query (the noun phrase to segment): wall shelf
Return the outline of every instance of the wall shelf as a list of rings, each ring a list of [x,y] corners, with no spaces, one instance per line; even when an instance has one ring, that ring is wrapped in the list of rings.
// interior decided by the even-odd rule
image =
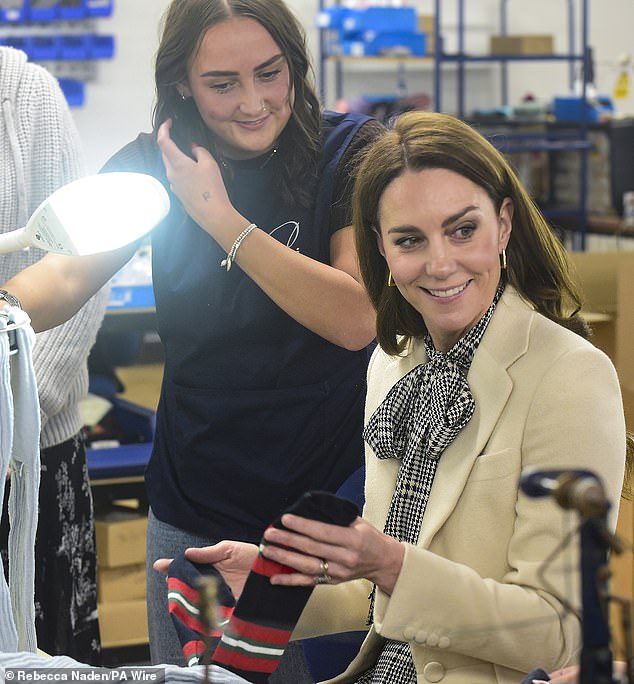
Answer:
[[[435,49],[434,54],[434,103],[437,111],[443,111],[443,89],[442,68],[444,64],[456,64],[458,69],[457,88],[457,116],[466,119],[466,80],[465,65],[471,63],[484,63],[499,64],[501,73],[500,94],[501,107],[509,107],[508,70],[511,63],[550,62],[563,62],[569,64],[569,80],[568,89],[573,93],[576,71],[580,70],[581,91],[579,95],[582,103],[586,101],[586,88],[590,72],[591,60],[588,45],[588,0],[566,0],[567,28],[567,49],[564,53],[542,54],[491,54],[477,55],[469,54],[466,48],[466,0],[452,0],[457,6],[457,50],[452,53],[446,52],[443,21],[443,7],[448,0],[434,0]],[[540,151],[551,153],[566,151],[576,151],[579,155],[579,201],[577,207],[560,209],[560,214],[572,214],[575,218],[578,228],[572,235],[573,249],[585,250],[587,217],[588,155],[592,147],[588,137],[588,115],[586,107],[580,106],[580,116],[573,129],[565,132],[550,128],[535,133],[522,131],[521,126],[533,127],[535,122],[519,123],[512,132],[492,138],[492,142],[504,153]],[[508,0],[499,0],[500,32],[502,36],[508,35]],[[480,118],[477,122],[483,133],[490,124],[485,119]],[[512,122],[497,122],[494,126],[512,125]],[[579,12],[579,23],[577,27],[577,12]]]
[[[319,87],[323,103],[328,99],[328,65],[334,66],[335,94],[337,101],[344,96],[344,75],[370,71],[383,74],[393,72],[398,95],[403,97],[408,92],[407,80],[414,72],[431,73],[433,84],[433,105],[435,110],[444,112],[443,94],[447,87],[446,70],[451,68],[456,84],[456,115],[464,120],[469,118],[466,109],[466,88],[468,77],[476,69],[491,69],[498,64],[500,72],[500,103],[508,109],[509,96],[508,79],[513,64],[530,63],[561,63],[569,65],[569,81],[566,90],[573,92],[575,79],[581,83],[580,101],[586,102],[586,86],[591,68],[591,58],[588,46],[588,0],[566,0],[567,37],[565,49],[551,54],[470,54],[466,48],[466,36],[470,28],[465,24],[466,0],[434,0],[433,30],[434,40],[433,53],[423,56],[377,56],[373,55],[353,56],[334,54],[333,42],[337,34],[330,28],[320,27]],[[586,240],[588,177],[588,155],[593,148],[588,136],[589,116],[585,107],[580,106],[580,118],[563,131],[545,121],[521,120],[491,121],[483,117],[474,122],[486,136],[489,130],[494,143],[505,154],[541,152],[552,155],[563,152],[574,152],[579,155],[579,202],[574,206],[548,207],[549,216],[571,216],[577,229],[571,233],[574,249],[584,250]],[[443,22],[443,7],[452,1],[457,8],[457,49],[451,52],[446,50],[445,29]],[[500,35],[508,35],[508,0],[499,0]],[[340,0],[319,0],[319,11],[341,5]],[[500,129],[504,130],[503,135],[494,135]],[[540,130],[532,132],[536,125]]]
[[[40,64],[58,79],[68,103],[72,108],[84,105],[86,83],[95,80],[97,73],[97,62],[113,58],[115,51],[114,36],[97,34],[96,28],[100,19],[111,16],[113,9],[113,0],[61,0],[43,5],[35,0],[24,0],[21,4],[17,3],[9,9],[0,9],[0,44],[22,50],[31,62]]]

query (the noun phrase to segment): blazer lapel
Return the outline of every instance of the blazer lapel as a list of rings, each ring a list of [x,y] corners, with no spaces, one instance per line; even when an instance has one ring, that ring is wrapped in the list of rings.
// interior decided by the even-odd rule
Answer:
[[[426,507],[418,543],[422,547],[427,547],[433,537],[453,510],[464,488],[475,460],[483,450],[497,423],[512,390],[513,384],[507,370],[514,361],[526,352],[532,311],[511,288],[507,287],[477,351],[468,374],[469,385],[476,402],[475,412],[469,422],[441,456],[429,500]]]

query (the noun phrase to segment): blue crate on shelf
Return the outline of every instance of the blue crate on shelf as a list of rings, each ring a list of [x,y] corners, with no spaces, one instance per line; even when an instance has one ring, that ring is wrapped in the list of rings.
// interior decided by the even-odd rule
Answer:
[[[31,58],[31,39],[26,36],[3,36],[0,40],[0,44],[20,50],[26,53],[29,58]]]
[[[581,121],[584,114],[587,122],[596,122],[601,120],[607,116],[611,116],[614,112],[614,106],[612,100],[607,96],[600,96],[593,101],[586,100],[585,105],[585,113],[583,99],[579,96],[556,96],[553,100],[553,115],[557,121],[572,122],[577,122]]]
[[[139,476],[143,475],[151,453],[156,423],[155,411],[121,398],[115,397],[111,399],[113,406],[112,411],[119,426],[130,443],[104,448],[97,448],[91,447],[87,449],[87,460],[89,475],[92,480]]]
[[[55,21],[58,17],[59,2],[49,3],[41,6],[31,0],[27,12],[27,17],[29,21],[43,23]]]
[[[60,42],[58,36],[36,35],[31,38],[29,57],[35,61],[48,61],[58,59],[60,55]]]
[[[350,14],[353,10],[352,9],[339,6],[333,6],[322,9],[317,15],[316,22],[318,28],[323,29],[327,29],[340,31],[343,30],[343,25],[344,21]]]
[[[7,23],[19,23],[23,22],[27,19],[28,11],[28,3],[25,1],[21,3],[17,3],[13,6],[5,7],[0,8],[0,22]]]
[[[115,40],[113,35],[95,35],[97,34],[89,36],[88,50],[89,58],[92,59],[109,59],[113,58],[115,50]]]
[[[354,9],[335,6],[324,9],[317,17],[317,24],[319,28],[328,30],[328,43],[325,48],[328,54],[339,56],[355,56],[359,57],[384,55],[411,56],[421,57],[427,55],[427,34],[418,31],[418,22],[416,10],[412,7],[370,7],[363,9]]]
[[[367,32],[363,40],[343,40],[339,46],[340,54],[346,56],[413,56],[418,57],[427,55],[427,36],[423,33],[381,32],[377,33]]]
[[[58,4],[58,17],[63,20],[77,20],[86,18],[88,15],[85,0],[60,0]]]
[[[341,26],[344,36],[349,36],[369,31],[414,33],[417,29],[417,14],[414,7],[382,7],[378,6],[357,10],[353,10],[347,15],[342,17]]]
[[[60,47],[60,52],[59,59],[66,60],[76,60],[81,61],[89,59],[90,41],[90,36],[83,34],[59,35]]]
[[[87,16],[92,17],[107,17],[113,14],[114,0],[84,0]]]
[[[60,86],[69,106],[72,107],[82,107],[85,101],[85,84],[80,80],[68,78],[59,78],[58,81]]]
[[[31,3],[25,2],[24,16],[21,21],[25,19],[35,22],[51,22],[58,19],[67,20],[79,20],[87,18],[93,18],[108,17],[113,14],[114,0],[59,0],[53,3],[47,3],[41,7],[32,0]]]
[[[44,23],[62,20],[74,21],[89,18],[109,17],[113,14],[114,0],[60,0],[56,2],[39,4],[34,0],[24,0],[20,3],[16,2],[14,6],[0,8],[0,23],[22,23],[29,22]]]
[[[111,287],[108,305],[108,309],[122,309],[153,308],[155,305],[154,294],[152,284],[140,285],[115,285]]]
[[[101,59],[110,59],[114,56],[115,48],[114,37],[109,35],[41,35],[0,36],[0,45],[5,45],[19,49],[26,53],[29,59],[36,62],[62,60],[79,61]]]
[[[340,32],[342,39],[355,39],[367,31],[396,32],[417,32],[417,14],[414,7],[370,7],[363,9],[348,8],[337,6],[333,6],[324,9],[317,14],[317,27],[324,29],[330,29]]]

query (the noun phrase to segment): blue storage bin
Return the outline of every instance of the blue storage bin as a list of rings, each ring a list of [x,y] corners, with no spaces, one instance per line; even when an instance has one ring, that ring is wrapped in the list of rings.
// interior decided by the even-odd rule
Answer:
[[[382,7],[378,6],[359,10],[352,10],[342,18],[342,30],[345,38],[351,34],[362,33],[367,31],[412,33],[417,31],[417,14],[414,7]]]
[[[65,20],[73,20],[82,19],[87,17],[87,11],[85,3],[85,0],[60,0],[58,7],[58,18]]]
[[[0,22],[11,23],[18,23],[26,21],[28,6],[26,0],[25,0],[20,4],[7,8],[4,7],[0,9]]]
[[[33,0],[31,0],[31,4],[28,10],[28,16],[31,21],[36,22],[50,22],[55,20],[58,16],[59,1],[47,6],[40,7],[33,4]]]
[[[347,56],[354,56],[358,57],[388,55],[425,56],[427,48],[427,36],[423,33],[412,33],[393,32],[377,33],[367,32],[363,40],[343,40],[340,45],[340,54]]]
[[[350,15],[353,10],[339,6],[332,6],[322,9],[317,15],[316,23],[318,28],[325,29],[335,30],[339,31],[343,30],[343,24],[345,19]]]
[[[366,42],[368,46],[368,54],[377,55],[383,55],[387,54],[394,55],[423,56],[426,54],[427,42],[427,35],[423,33],[389,32],[378,32],[372,37],[366,35]]]
[[[363,40],[345,40],[332,45],[331,48],[330,54],[357,57],[362,57],[367,55],[366,46]]]
[[[30,37],[26,36],[5,36],[3,39],[3,44],[7,46],[15,48],[21,50],[26,53],[30,60],[32,58],[31,51],[32,45],[32,41]]]
[[[90,480],[125,477],[131,477],[143,475],[151,453],[156,424],[155,411],[120,398],[115,397],[111,399],[113,406],[112,411],[117,423],[130,442],[116,447],[100,448],[87,448],[87,461]]]
[[[85,99],[85,84],[81,81],[75,79],[65,78],[58,79],[60,87],[61,88],[70,107],[78,107],[83,106]]]
[[[580,122],[584,114],[584,106],[583,99],[578,96],[556,96],[553,100],[553,115],[557,121]],[[596,122],[602,119],[606,116],[610,116],[614,111],[613,103],[609,97],[605,96],[599,98],[599,102],[585,102],[585,117],[588,122]]]
[[[60,55],[60,48],[58,36],[45,36],[33,36],[31,40],[31,56],[34,61],[45,61],[58,59]]]
[[[155,305],[153,287],[151,283],[146,285],[114,285],[111,287],[108,305],[108,309],[125,309],[148,308],[153,308]]]
[[[59,36],[60,44],[60,54],[59,58],[63,60],[85,60],[89,58],[89,52],[90,36],[86,35],[64,35]]]
[[[88,17],[104,17],[112,15],[114,2],[111,0],[84,0],[85,9]]]
[[[89,37],[89,59],[111,59],[114,55],[114,37],[107,35],[93,35]]]

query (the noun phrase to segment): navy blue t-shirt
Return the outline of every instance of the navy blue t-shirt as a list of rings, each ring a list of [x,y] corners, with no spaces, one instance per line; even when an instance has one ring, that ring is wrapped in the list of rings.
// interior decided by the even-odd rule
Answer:
[[[332,344],[305,328],[285,313],[237,266],[226,272],[219,264],[226,256],[222,248],[187,216],[176,199],[168,218],[152,234],[153,276],[159,333],[165,349],[165,370],[157,417],[157,431],[146,480],[150,504],[157,518],[174,526],[205,536],[258,542],[264,528],[305,491],[310,489],[335,490],[363,461],[362,427],[367,351],[351,352]],[[279,189],[280,159],[276,154],[265,164],[257,160],[234,163],[228,191],[236,210],[285,245],[324,263],[329,263],[331,231],[338,229],[330,222],[336,173],[342,156],[368,118],[355,115],[327,114],[315,205],[307,210],[284,201]],[[116,156],[107,164],[107,171],[121,168]],[[130,145],[118,159],[131,155]]]

